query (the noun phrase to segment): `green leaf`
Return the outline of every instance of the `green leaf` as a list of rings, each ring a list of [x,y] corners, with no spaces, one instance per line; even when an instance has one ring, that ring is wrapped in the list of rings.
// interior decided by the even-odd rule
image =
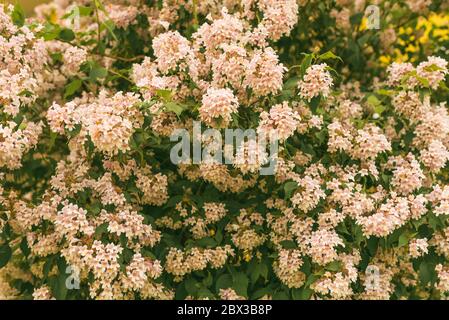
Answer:
[[[304,54],[305,56],[302,62],[301,61],[300,69],[300,73],[301,79],[305,74],[307,70],[310,66],[311,65],[313,60],[315,57],[316,56],[312,53],[313,54]]]
[[[309,103],[308,101],[308,104],[313,112],[315,114],[316,114],[318,110],[318,106],[320,105],[321,100],[321,96],[315,96],[317,97],[313,97]]]
[[[232,288],[233,284],[233,280],[230,274],[222,274],[217,280],[215,286],[217,293],[218,293],[220,289],[223,289]]]
[[[250,279],[253,284],[256,283],[260,276],[260,272],[261,268],[260,269],[261,264],[259,263],[254,263],[250,266],[249,270],[253,271],[249,274],[250,278]]]
[[[432,65],[426,66],[424,69],[425,71],[430,72],[440,71],[443,70],[442,68],[437,66],[438,65],[433,64]]]
[[[210,272],[208,272],[207,278],[203,279],[202,284],[206,287],[207,287],[211,286],[213,282],[213,278]]]
[[[260,268],[259,272],[262,277],[266,280],[268,280],[268,276],[269,270],[267,264],[262,262],[262,263],[258,264],[260,265],[259,269]]]
[[[171,90],[162,89],[158,89],[157,91],[156,89],[156,95],[163,99],[166,102],[170,102],[172,99],[172,94]]]
[[[66,280],[68,275],[64,273],[60,273],[58,276],[54,276],[49,279],[49,284],[52,293],[57,300],[63,300],[65,299],[67,295],[67,291]]]
[[[164,206],[164,210],[166,208],[171,208],[175,207],[178,203],[182,201],[184,197],[183,195],[178,195],[171,197],[168,201]]]
[[[428,79],[418,76],[415,76],[415,77],[420,83],[423,87],[428,88],[430,85],[429,81],[428,80]]]
[[[99,79],[102,79],[106,77],[108,73],[107,69],[99,66],[95,66],[90,70],[89,75],[89,77],[90,81],[95,82]]]
[[[108,223],[106,222],[96,227],[95,232],[94,234],[95,238],[101,238],[104,233],[107,233],[108,225]]]
[[[292,289],[292,298],[295,300],[309,300],[312,294],[313,294],[313,290],[307,287],[301,287],[303,288],[296,289]]]
[[[254,300],[259,299],[264,296],[266,295],[270,295],[272,291],[268,288],[262,288],[257,290],[252,294],[251,299]]]
[[[399,236],[398,242],[398,246],[399,248],[404,246],[408,243],[409,239],[408,234],[405,232],[403,233]]]
[[[75,34],[72,30],[67,28],[64,28],[59,31],[58,38],[64,41],[70,42],[71,41],[75,39]]]
[[[113,37],[115,41],[119,41],[119,40],[115,34],[114,32],[115,26],[112,20],[107,20],[102,23],[102,25],[106,27],[106,28],[109,32],[112,37]]]
[[[368,103],[374,107],[380,105],[381,103],[381,101],[374,95],[369,95],[367,99],[367,103]]]
[[[211,299],[214,298],[214,294],[208,289],[203,287],[199,289],[197,293],[198,299],[202,299],[207,298]]]
[[[217,230],[215,235],[215,239],[217,243],[217,245],[220,245],[223,239],[223,234],[221,230],[219,230],[221,229]]]
[[[341,270],[342,268],[342,262],[340,261],[333,261],[326,265],[325,268],[326,270],[336,272]]]
[[[50,54],[51,57],[54,63],[61,62],[62,62],[63,56],[60,52],[56,52],[58,53],[54,53]]]
[[[434,266],[431,264],[426,262],[422,262],[419,267],[419,277],[422,284],[425,285],[432,281],[432,278],[436,276],[435,270],[435,266]]]
[[[25,21],[25,14],[23,9],[18,2],[14,6],[14,8],[11,14],[11,18],[14,24],[20,27],[24,25]]]
[[[285,198],[288,199],[292,196],[293,192],[298,188],[298,184],[296,182],[292,181],[289,181],[284,184],[284,186]]]
[[[167,102],[164,106],[166,111],[170,112],[174,112],[178,117],[184,110],[184,108],[180,105],[174,102]]]
[[[249,282],[248,278],[245,273],[240,272],[233,275],[233,288],[238,295],[245,296],[246,298],[247,294],[247,290]]]
[[[297,245],[294,241],[290,240],[284,240],[280,242],[281,246],[285,249],[297,249]]]
[[[449,91],[449,87],[446,85],[444,81],[440,81],[439,83],[439,87],[445,91]]]
[[[371,33],[368,33],[364,34],[364,35],[357,39],[357,43],[362,47],[367,43],[371,36]]]
[[[80,16],[90,16],[93,11],[93,9],[89,7],[83,6],[79,6],[76,8],[78,8]]]
[[[357,224],[356,223],[353,227],[352,233],[354,238],[355,243],[358,245],[362,242],[364,238],[363,233],[363,231],[361,227]]]
[[[196,240],[196,244],[200,247],[207,248],[212,248],[216,246],[217,244],[215,240],[213,238],[209,237],[206,237],[201,239],[197,241]]]
[[[380,89],[376,91],[377,94],[386,96],[390,96],[395,93],[394,92],[393,90],[382,89]]]
[[[90,16],[93,11],[93,8],[85,6],[74,6],[72,10],[64,15],[62,18],[65,19],[69,18],[74,19],[80,16]]]
[[[298,84],[299,78],[295,76],[293,76],[284,83],[283,90],[287,90],[286,91],[290,90],[294,91],[294,89],[296,89]]]
[[[12,255],[12,251],[8,243],[0,246],[0,268],[4,267],[9,261]]]
[[[320,60],[337,59],[341,61],[342,62],[344,61],[338,56],[333,53],[334,52],[329,51],[325,53],[318,56],[318,57]]]
[[[313,293],[313,290],[307,287],[305,288],[303,288],[301,293],[300,298],[302,300],[309,300]]]
[[[303,261],[304,260],[303,264],[300,269],[303,272],[307,275],[309,275],[310,274],[312,270],[312,267],[310,259],[311,258],[305,257],[304,257]]]
[[[325,130],[321,130],[321,131],[315,133],[315,135],[318,139],[320,142],[320,144],[324,143],[326,139],[327,135],[326,131]]]
[[[289,296],[288,293],[283,290],[281,291],[279,291],[273,294],[272,299],[275,300],[289,300]]]
[[[380,115],[386,110],[386,107],[383,105],[377,105],[376,107],[375,105],[374,112]]]
[[[24,237],[21,242],[20,244],[20,248],[22,252],[25,256],[28,256],[29,255],[31,251],[29,247],[28,248],[28,243],[26,237]]]
[[[377,252],[379,240],[377,239],[379,238],[371,237],[367,240],[367,247],[370,255],[373,257],[375,256]]]
[[[52,23],[47,23],[44,28],[40,33],[44,40],[49,41],[58,38],[60,30],[60,27],[56,25],[50,24]]]
[[[383,181],[386,186],[389,186],[390,182],[392,178],[392,177],[393,176],[389,175],[382,173],[381,176],[382,181]]]
[[[105,7],[104,6],[100,0],[94,0],[95,7],[100,10],[103,11],[105,11]]]
[[[47,277],[51,270],[53,266],[54,262],[54,256],[49,256],[51,257],[48,257],[44,264],[43,269],[43,273],[45,277]]]
[[[66,85],[64,94],[64,98],[70,97],[71,96],[78,91],[81,87],[82,83],[81,79],[75,79],[67,85]]]
[[[313,274],[308,277],[306,283],[305,281],[304,287],[308,287],[312,284],[317,280],[320,279],[320,275],[315,275]]]
[[[361,22],[364,16],[364,12],[360,12],[355,14],[350,17],[350,21],[352,25],[360,25]]]

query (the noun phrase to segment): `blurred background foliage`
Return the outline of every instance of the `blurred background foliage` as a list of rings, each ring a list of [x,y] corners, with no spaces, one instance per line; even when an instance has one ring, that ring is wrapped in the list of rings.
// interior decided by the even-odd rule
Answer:
[[[17,1],[13,0],[0,0],[0,3],[4,2],[9,3],[13,3],[13,4],[18,2],[20,4],[27,14],[32,14],[34,7],[39,4],[49,2],[49,0],[21,0]]]

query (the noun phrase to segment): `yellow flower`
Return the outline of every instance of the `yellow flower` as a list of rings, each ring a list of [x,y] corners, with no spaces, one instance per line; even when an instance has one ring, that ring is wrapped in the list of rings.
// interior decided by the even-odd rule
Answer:
[[[392,59],[391,58],[390,56],[381,56],[379,59],[381,65],[386,66],[390,64]]]
[[[419,50],[418,46],[415,46],[411,44],[410,44],[406,47],[405,51],[407,52],[411,52],[411,53],[419,51]]]
[[[363,17],[359,27],[360,31],[363,31],[367,29],[367,18],[365,17]]]
[[[252,255],[247,251],[244,253],[244,257],[243,257],[246,262],[248,262],[252,259]]]

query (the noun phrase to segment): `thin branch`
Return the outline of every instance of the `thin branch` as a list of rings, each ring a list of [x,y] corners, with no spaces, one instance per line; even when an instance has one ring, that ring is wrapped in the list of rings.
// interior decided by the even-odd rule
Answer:
[[[133,83],[133,81],[129,78],[123,75],[118,72],[115,71],[111,69],[108,69],[108,73],[109,72],[115,75],[116,75],[121,78],[128,81],[128,82]]]

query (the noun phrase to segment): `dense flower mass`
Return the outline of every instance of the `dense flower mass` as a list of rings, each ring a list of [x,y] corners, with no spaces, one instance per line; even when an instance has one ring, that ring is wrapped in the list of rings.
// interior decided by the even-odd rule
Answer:
[[[310,66],[307,70],[303,80],[300,81],[298,85],[300,90],[300,94],[302,98],[309,100],[322,94],[325,98],[329,95],[330,91],[333,81],[329,71],[326,70],[327,66],[326,62],[321,64],[315,65]]]
[[[445,299],[449,293],[449,114],[448,110],[449,6],[440,0],[375,1],[381,13],[377,27],[364,14],[369,1],[227,0],[223,1],[57,0],[37,7],[33,16],[26,18],[20,6],[0,5],[0,299]],[[186,132],[190,139],[181,148],[189,155],[178,162],[173,161],[176,132]]]
[[[199,110],[201,120],[206,124],[212,127],[216,126],[219,127],[227,127],[232,119],[232,114],[237,112],[238,106],[238,100],[234,96],[231,90],[227,89],[219,89],[209,88],[205,94],[202,99],[202,104]]]

